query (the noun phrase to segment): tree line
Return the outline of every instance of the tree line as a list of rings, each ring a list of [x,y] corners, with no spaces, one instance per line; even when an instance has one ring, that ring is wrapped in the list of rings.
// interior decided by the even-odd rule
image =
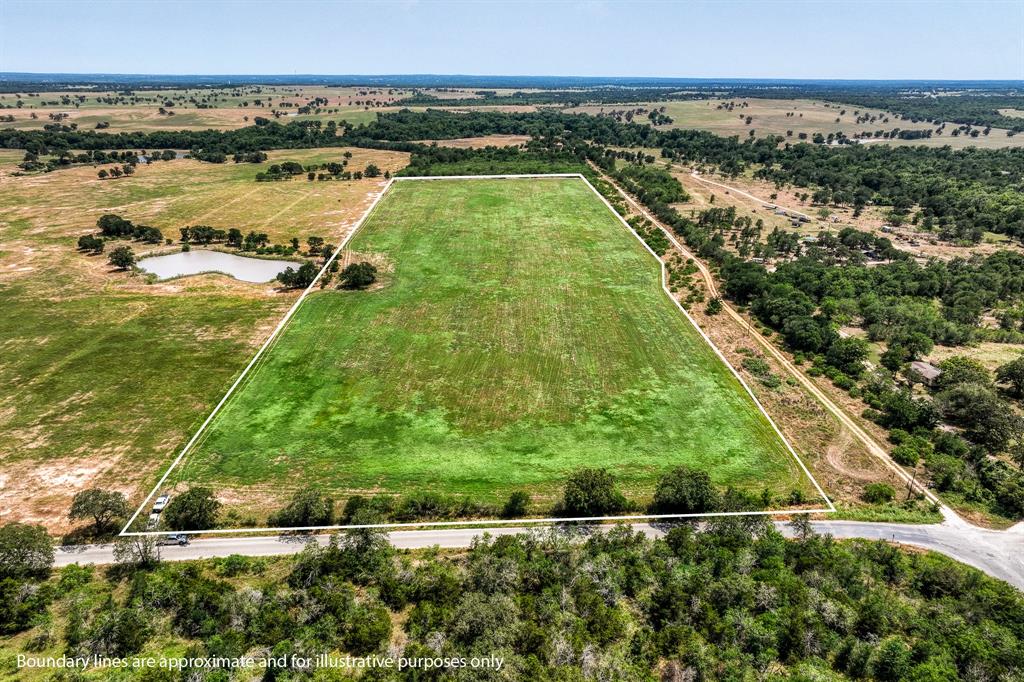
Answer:
[[[269,149],[347,146],[383,147],[423,153],[422,145],[406,144],[414,140],[470,137],[497,134],[529,135],[553,151],[567,143],[660,148],[664,157],[696,165],[711,164],[727,174],[738,174],[751,167],[757,176],[777,184],[813,188],[815,202],[851,206],[858,212],[870,203],[890,207],[893,222],[910,221],[947,239],[976,243],[986,231],[1024,238],[1024,200],[1015,189],[1024,178],[1024,149],[962,149],[868,145],[845,145],[838,147],[786,142],[785,138],[737,139],[694,130],[658,130],[648,125],[618,122],[611,118],[546,111],[527,113],[476,111],[465,113],[431,110],[423,112],[403,111],[379,114],[377,121],[357,126],[317,121],[272,122],[231,131],[165,131],[109,134],[92,131],[49,132],[0,129],[0,147],[26,149],[34,154],[59,153],[72,149],[192,149],[194,158],[224,161],[229,154],[244,154]]]
[[[711,208],[690,219],[660,199],[664,191],[661,179],[646,187],[644,175],[634,175],[623,182],[651,211],[701,257],[718,266],[726,297],[749,309],[770,334],[779,334],[799,364],[810,363],[809,374],[825,375],[839,387],[867,403],[865,415],[891,430],[900,430],[929,444],[918,448],[920,456],[907,460],[908,467],[922,463],[935,487],[1014,519],[1024,516],[1024,425],[1009,402],[1018,398],[1013,380],[1016,363],[999,369],[1005,389],[998,392],[992,377],[924,398],[912,394],[913,376],[907,379],[910,362],[926,357],[935,344],[955,346],[982,339],[1020,340],[1024,292],[1024,255],[1005,250],[987,256],[919,264],[893,247],[889,240],[847,227],[835,235],[824,234],[798,258],[778,265],[771,273],[764,265],[738,256],[727,247],[727,236],[739,220],[734,213]],[[886,343],[880,368],[870,374],[866,372],[867,344],[863,339],[840,337],[838,327],[854,323],[864,327],[870,339]],[[1002,329],[995,331],[981,327],[983,315],[995,310]],[[938,428],[941,419],[963,430],[951,434]],[[614,155],[596,159],[615,171]],[[896,431],[894,445],[903,445],[903,437]],[[999,457],[1009,451],[1013,465]],[[868,267],[867,253],[877,261]]]
[[[123,657],[172,649],[190,657],[236,657],[263,651],[270,657],[392,654],[410,658],[500,656],[508,679],[714,680],[766,678],[908,680],[1012,680],[1024,673],[1024,597],[1010,586],[933,553],[907,553],[883,542],[839,541],[814,533],[803,517],[793,520],[788,541],[764,517],[710,519],[701,530],[687,524],[671,525],[663,538],[649,539],[625,526],[582,535],[569,526],[547,532],[481,539],[464,552],[402,552],[392,547],[380,529],[354,529],[334,535],[325,547],[312,542],[293,558],[230,557],[200,562],[162,562],[151,538],[123,538],[115,543],[118,564],[105,569],[75,565],[52,570],[53,548],[42,528],[13,523],[0,528],[0,632],[9,651]],[[368,680],[444,680],[460,674],[456,669],[399,670],[380,667],[362,674]],[[264,672],[265,679],[290,680],[322,679],[329,671],[305,670],[287,663]],[[179,678],[227,679],[229,671],[189,668]],[[363,508],[352,517],[354,523],[371,523],[378,517]]]

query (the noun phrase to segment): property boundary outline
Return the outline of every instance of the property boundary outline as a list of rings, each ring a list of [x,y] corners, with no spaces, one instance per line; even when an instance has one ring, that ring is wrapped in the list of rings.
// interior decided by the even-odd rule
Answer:
[[[689,519],[737,516],[757,516],[837,512],[835,506],[744,379],[667,287],[668,272],[664,262],[625,219],[582,173],[529,174],[406,176],[390,178],[330,257],[280,321],[224,395],[176,457],[118,534],[120,537],[165,536],[170,533],[191,535],[224,534],[278,533],[373,528],[403,528],[586,522]],[[128,530],[164,484],[171,473],[191,451],[224,406],[277,339],[299,307],[342,251],[361,229],[396,181],[410,181],[494,179],[546,179],[580,179],[598,198],[629,233],[659,262],[661,288],[745,390],[826,504],[826,508],[693,513],[689,514],[649,514],[614,516],[508,519],[335,525],[295,527],[274,527],[177,531],[173,530],[133,531]]]

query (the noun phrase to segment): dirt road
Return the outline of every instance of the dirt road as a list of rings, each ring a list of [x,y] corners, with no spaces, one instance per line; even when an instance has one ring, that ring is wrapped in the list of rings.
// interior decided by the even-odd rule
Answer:
[[[846,428],[864,445],[870,454],[878,459],[904,483],[921,493],[925,498],[939,506],[947,523],[969,525],[933,493],[890,459],[888,452],[849,415],[825,393],[778,349],[750,324],[726,301],[722,300],[723,310],[753,338],[757,341],[762,348],[774,358]],[[712,274],[706,265],[679,240],[674,233],[654,216],[641,204],[621,188],[613,179],[602,173],[605,180],[612,184],[633,209],[659,227],[665,235],[680,252],[695,263],[711,296],[722,298]],[[703,180],[693,173],[694,178],[745,195],[758,201],[762,200],[739,190],[720,183]]]

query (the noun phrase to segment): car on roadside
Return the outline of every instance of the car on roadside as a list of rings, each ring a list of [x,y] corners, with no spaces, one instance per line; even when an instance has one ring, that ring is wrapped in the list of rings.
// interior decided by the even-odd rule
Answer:
[[[157,539],[156,544],[158,546],[167,546],[172,545],[185,546],[189,544],[189,538],[187,534],[168,534]]]
[[[168,503],[170,498],[170,495],[165,494],[158,497],[155,501],[152,509],[153,513],[157,514],[161,513]]]
[[[155,529],[159,523],[160,519],[160,515],[157,513],[151,513],[148,519],[146,528],[149,530]]]

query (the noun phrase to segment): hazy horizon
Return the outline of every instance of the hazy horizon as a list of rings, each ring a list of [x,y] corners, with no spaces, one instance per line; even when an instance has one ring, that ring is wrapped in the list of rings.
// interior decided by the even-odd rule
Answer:
[[[610,76],[604,75],[555,74],[479,73],[430,73],[426,72],[352,73],[309,72],[305,73],[256,72],[242,73],[143,72],[31,71],[0,71],[0,77],[15,76],[67,76],[82,78],[93,76],[112,77],[134,77],[157,78],[161,77],[184,78],[190,77],[210,79],[215,78],[273,78],[277,79],[322,78],[404,78],[415,77],[438,78],[521,79],[525,80],[554,79],[596,81],[628,81],[673,82],[711,82],[825,83],[830,82],[867,83],[1024,83],[1024,77],[1016,78],[858,78],[854,77],[834,78],[800,78],[785,76],[743,77],[659,76],[651,76],[639,74]]]
[[[239,1],[135,3],[119,1],[0,0],[0,72],[153,75],[384,75],[413,74],[541,77],[567,73],[579,77],[651,77],[720,79],[1016,81],[1024,79],[1024,2],[1001,0],[978,2],[726,2],[500,2],[478,3],[442,1],[338,2],[307,0],[285,3]]]

